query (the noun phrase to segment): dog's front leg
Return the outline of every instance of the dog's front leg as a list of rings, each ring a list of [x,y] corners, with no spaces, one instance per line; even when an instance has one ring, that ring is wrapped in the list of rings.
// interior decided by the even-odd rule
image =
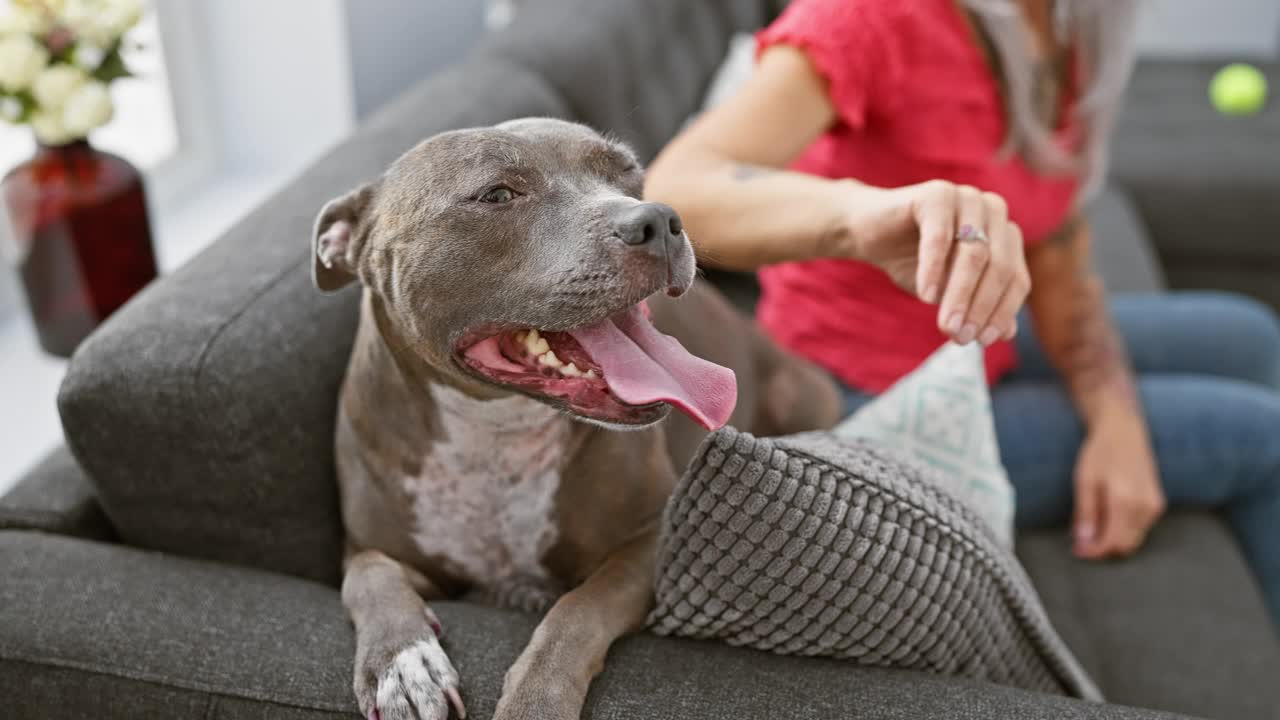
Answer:
[[[656,533],[646,533],[618,549],[582,584],[558,600],[536,629],[530,642],[506,676],[503,693],[494,716],[495,720],[575,720],[579,717],[591,681],[601,671],[610,646],[617,639],[640,628],[653,604],[653,581]]]
[[[440,622],[422,599],[440,597],[439,590],[424,576],[378,551],[362,551],[348,557],[342,589],[342,599],[355,628],[356,646],[354,689],[361,710],[369,720],[446,720],[451,702],[460,718],[466,716],[458,690],[459,677],[438,641]]]

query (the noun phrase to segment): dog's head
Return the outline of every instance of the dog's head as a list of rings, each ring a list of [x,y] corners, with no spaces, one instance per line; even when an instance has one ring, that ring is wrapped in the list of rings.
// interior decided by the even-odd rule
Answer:
[[[734,406],[733,373],[693,356],[650,324],[643,300],[659,290],[677,297],[689,288],[695,276],[695,257],[677,214],[668,206],[640,201],[644,173],[631,150],[580,125],[552,119],[524,119],[492,127],[446,132],[428,139],[398,159],[381,178],[328,203],[318,217],[313,238],[313,277],[319,289],[331,292],[359,278],[403,347],[431,366],[443,380],[480,397],[517,391],[594,422],[615,426],[644,426],[662,419],[674,404],[708,427],[722,425]]]

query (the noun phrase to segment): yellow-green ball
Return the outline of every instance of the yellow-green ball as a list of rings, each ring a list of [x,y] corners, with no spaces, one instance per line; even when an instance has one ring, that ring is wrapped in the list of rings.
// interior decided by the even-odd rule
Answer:
[[[1234,63],[1223,68],[1216,73],[1212,80],[1209,93],[1212,104],[1220,112],[1230,115],[1250,115],[1258,112],[1265,106],[1267,94],[1267,81],[1265,75],[1256,67],[1242,63]]]

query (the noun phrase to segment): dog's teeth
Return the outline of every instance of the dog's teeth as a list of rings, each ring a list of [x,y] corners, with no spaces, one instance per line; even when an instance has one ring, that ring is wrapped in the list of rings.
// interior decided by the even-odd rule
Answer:
[[[597,378],[596,373],[591,368],[585,372],[584,377],[587,379],[593,380]]]
[[[581,377],[583,373],[575,364],[570,363],[560,368],[560,374],[570,377]]]
[[[549,345],[546,340],[541,337],[537,329],[530,329],[522,341],[527,352],[534,357],[539,356],[549,351]]]
[[[552,367],[559,368],[563,366],[562,361],[555,355],[553,351],[548,350],[538,358],[540,364]],[[545,341],[542,342],[545,346]]]

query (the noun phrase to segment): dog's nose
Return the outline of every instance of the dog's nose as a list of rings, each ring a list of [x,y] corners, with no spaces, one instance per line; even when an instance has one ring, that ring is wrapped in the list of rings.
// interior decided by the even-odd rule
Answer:
[[[683,231],[682,223],[674,209],[664,204],[656,203],[640,203],[620,213],[616,226],[617,234],[626,244],[636,246],[652,244],[662,247],[675,238],[679,237]]]

